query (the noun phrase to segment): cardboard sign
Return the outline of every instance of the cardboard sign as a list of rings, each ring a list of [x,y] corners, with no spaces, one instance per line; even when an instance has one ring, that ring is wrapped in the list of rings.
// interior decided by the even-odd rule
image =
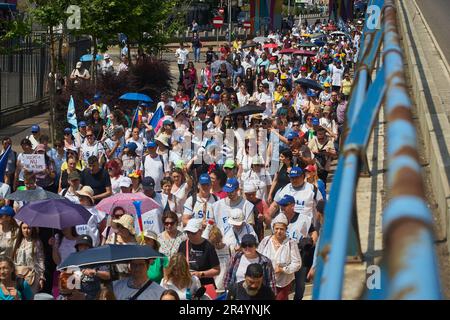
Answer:
[[[23,159],[22,163],[24,167],[27,171],[40,172],[45,170],[46,168],[44,155],[42,154],[23,154]]]

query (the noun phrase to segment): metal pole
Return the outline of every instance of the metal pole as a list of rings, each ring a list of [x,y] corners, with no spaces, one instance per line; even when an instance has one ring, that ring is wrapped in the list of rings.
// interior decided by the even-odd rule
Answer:
[[[229,28],[228,36],[228,40],[230,47],[231,45],[231,41],[232,25],[232,21],[231,17],[232,13],[231,6],[231,0],[228,0],[228,25],[229,23],[228,30]]]
[[[417,300],[442,298],[440,287],[439,272],[435,251],[433,232],[433,218],[427,206],[417,147],[416,129],[414,125],[411,111],[412,105],[407,89],[404,67],[397,26],[396,9],[393,0],[386,0],[384,11],[384,28],[383,55],[386,73],[385,78],[388,85],[385,101],[385,112],[388,123],[386,135],[387,139],[387,160],[390,165],[388,177],[388,185],[391,198],[383,215],[383,230],[387,271],[389,278],[388,299],[412,299]]]

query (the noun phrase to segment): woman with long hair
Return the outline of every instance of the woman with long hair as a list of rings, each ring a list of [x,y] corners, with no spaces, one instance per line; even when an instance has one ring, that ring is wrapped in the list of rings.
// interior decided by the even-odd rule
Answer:
[[[181,168],[176,167],[172,169],[171,173],[171,177],[173,181],[171,192],[176,198],[178,203],[176,207],[177,212],[182,212],[184,204],[187,198],[189,193],[192,189],[193,182],[192,179],[188,173],[186,165]]]
[[[164,277],[161,282],[161,286],[167,289],[171,289],[177,292],[181,300],[188,300],[187,294],[188,288],[190,291],[192,297],[201,286],[200,281],[196,276],[191,275],[189,268],[189,265],[186,260],[186,257],[180,253],[176,253],[176,254],[172,256],[166,269]]]
[[[67,158],[66,164],[67,162],[67,167],[66,169],[61,171],[61,175],[59,180],[58,193],[65,189],[69,187],[69,184],[68,177],[71,173],[77,171],[80,175],[82,171],[77,169],[77,160],[75,156],[72,155]]]
[[[255,83],[256,77],[253,73],[252,68],[248,68],[246,71],[245,75],[243,80],[245,84],[249,95],[252,96],[254,92],[255,88]]]
[[[172,256],[177,253],[180,243],[186,240],[186,236],[183,232],[179,231],[177,227],[179,223],[178,215],[172,211],[165,211],[162,216],[162,220],[164,227],[164,231],[158,235],[158,241],[160,244],[159,252],[170,258]]]
[[[275,174],[269,194],[268,201],[269,205],[271,203],[275,195],[279,190],[285,186],[290,183],[289,174],[293,164],[292,165],[293,156],[291,150],[287,149],[281,152],[280,157],[280,167],[276,174]]]
[[[122,170],[118,162],[114,159],[109,161],[108,161],[105,166],[106,170],[107,170],[110,177],[112,193],[114,194],[119,193],[121,192],[120,185],[120,181],[122,177]]]
[[[236,95],[237,95],[238,103],[239,103],[239,107],[243,107],[247,105],[249,103],[250,95],[250,94],[247,88],[248,88],[246,84],[244,83],[243,83],[239,86],[239,90]]]
[[[92,130],[96,139],[99,140],[103,137],[104,131],[105,122],[104,121],[100,116],[99,110],[95,109],[94,109],[89,120],[89,126]]]
[[[12,257],[16,265],[16,273],[24,277],[27,281],[31,288],[33,293],[35,293],[42,289],[43,289],[45,280],[44,274],[45,268],[44,262],[45,258],[43,249],[43,245],[39,237],[37,228],[32,228],[23,222],[19,226],[20,230],[18,233],[17,239],[14,247]]]
[[[76,145],[75,138],[72,133],[72,129],[70,128],[65,128],[64,131],[64,148],[66,149],[80,147]]]

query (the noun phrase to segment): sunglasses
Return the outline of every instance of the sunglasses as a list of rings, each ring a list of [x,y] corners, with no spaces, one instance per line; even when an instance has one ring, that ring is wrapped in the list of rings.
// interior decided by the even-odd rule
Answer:
[[[90,138],[95,136],[91,134],[92,135],[86,135],[87,138]]]
[[[307,121],[311,121],[313,119],[311,118],[307,118]]]
[[[256,247],[256,245],[254,244],[242,243],[241,246],[243,248],[247,248]]]
[[[168,222],[170,221],[168,221],[164,222],[164,225],[167,226],[171,226],[175,225],[175,222],[174,221]]]
[[[299,125],[298,123],[295,123],[291,126],[296,127],[300,126]]]

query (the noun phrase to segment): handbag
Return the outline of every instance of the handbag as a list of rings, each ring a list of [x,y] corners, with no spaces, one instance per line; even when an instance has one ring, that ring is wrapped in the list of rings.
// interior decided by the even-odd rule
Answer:
[[[36,279],[36,274],[35,270],[29,267],[25,266],[16,266],[16,275],[21,278],[22,278],[32,287]]]

